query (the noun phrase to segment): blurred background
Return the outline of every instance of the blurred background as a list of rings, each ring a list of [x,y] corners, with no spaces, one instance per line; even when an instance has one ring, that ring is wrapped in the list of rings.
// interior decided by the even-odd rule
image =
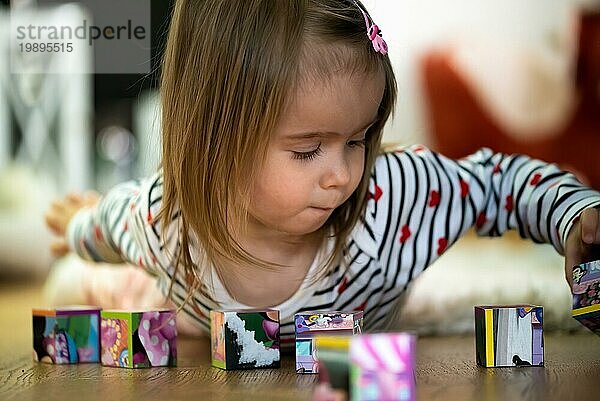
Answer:
[[[386,129],[384,141],[403,144],[422,143],[451,157],[463,157],[483,146],[506,153],[524,153],[555,163],[577,174],[582,181],[600,189],[600,164],[595,160],[600,137],[600,1],[568,0],[453,0],[364,0],[389,46],[399,86],[399,99],[394,118]],[[48,250],[50,236],[43,223],[43,212],[54,197],[91,188],[101,192],[126,179],[150,173],[158,166],[160,121],[158,107],[157,80],[172,0],[141,0],[126,2],[148,10],[150,29],[147,66],[145,73],[108,72],[105,63],[117,58],[91,50],[70,58],[59,52],[19,58],[19,49],[11,45],[10,13],[16,10],[33,10],[37,18],[53,23],[84,15],[94,19],[93,1],[82,2],[6,0],[0,2],[0,288],[5,292],[20,288],[13,283],[42,283],[54,263]],[[396,322],[424,333],[447,333],[472,331],[473,304],[534,303],[546,306],[547,328],[577,329],[577,324],[570,317],[570,294],[563,277],[563,260],[550,246],[529,244],[512,234],[492,241],[467,235],[415,283]],[[51,62],[61,73],[49,72],[22,73]],[[32,289],[28,296],[43,304],[40,292]],[[20,291],[14,299],[25,296]]]

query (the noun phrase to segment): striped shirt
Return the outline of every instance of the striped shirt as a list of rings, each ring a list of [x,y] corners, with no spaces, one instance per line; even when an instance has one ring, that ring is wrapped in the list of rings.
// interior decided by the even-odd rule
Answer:
[[[319,263],[333,249],[331,240],[319,252],[304,282],[292,297],[274,309],[280,309],[282,343],[294,340],[293,314],[300,311],[314,310],[365,311],[364,330],[374,330],[383,327],[396,301],[411,282],[468,230],[474,226],[479,235],[498,236],[510,229],[517,229],[522,237],[552,244],[561,255],[571,225],[583,209],[600,205],[600,193],[583,186],[573,176],[552,165],[520,155],[493,154],[488,148],[460,160],[451,160],[422,146],[413,146],[379,156],[371,173],[368,202],[363,221],[357,224],[346,242],[346,258],[326,276],[316,282],[310,279]],[[125,261],[139,266],[156,276],[163,292],[167,294],[174,270],[170,257],[177,252],[177,213],[168,229],[165,241],[161,236],[164,228],[154,219],[161,207],[162,191],[162,175],[158,173],[147,179],[120,184],[105,195],[96,208],[79,211],[69,226],[67,237],[70,245],[80,256],[91,260],[117,263]],[[209,330],[209,310],[214,309],[246,309],[233,300],[213,272],[211,289],[205,294],[198,293],[182,309],[205,333]],[[186,284],[178,278],[173,285],[172,300],[179,306],[186,297]],[[191,249],[192,260],[199,252]]]

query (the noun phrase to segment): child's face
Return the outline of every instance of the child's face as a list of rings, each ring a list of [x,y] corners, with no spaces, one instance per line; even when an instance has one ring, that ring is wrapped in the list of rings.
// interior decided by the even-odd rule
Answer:
[[[385,86],[384,74],[345,74],[325,82],[314,80],[298,90],[283,114],[268,148],[265,165],[255,182],[250,209],[256,228],[294,235],[304,235],[312,233],[321,228],[333,211],[348,199],[360,183],[364,170],[365,149],[364,144],[365,134],[377,117]]]

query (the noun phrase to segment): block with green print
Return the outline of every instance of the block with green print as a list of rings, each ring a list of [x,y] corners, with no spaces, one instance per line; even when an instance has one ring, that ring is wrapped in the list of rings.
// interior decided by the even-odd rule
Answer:
[[[32,316],[34,360],[47,363],[66,364],[93,362],[99,362],[99,332],[100,308],[89,306],[66,306],[54,309],[32,309]]]
[[[210,315],[211,321],[211,335],[212,365],[226,370],[239,369],[270,368],[280,368],[279,331],[279,312],[275,310],[240,310],[238,311],[211,311]]]

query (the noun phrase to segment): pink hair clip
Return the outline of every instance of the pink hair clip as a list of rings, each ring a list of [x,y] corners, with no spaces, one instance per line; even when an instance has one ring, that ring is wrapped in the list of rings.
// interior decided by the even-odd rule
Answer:
[[[378,26],[372,21],[365,10],[354,0],[354,3],[359,9],[363,15],[365,23],[367,30],[367,35],[372,44],[375,51],[385,55],[388,53],[388,48],[387,44],[383,38],[381,34],[382,32]]]

